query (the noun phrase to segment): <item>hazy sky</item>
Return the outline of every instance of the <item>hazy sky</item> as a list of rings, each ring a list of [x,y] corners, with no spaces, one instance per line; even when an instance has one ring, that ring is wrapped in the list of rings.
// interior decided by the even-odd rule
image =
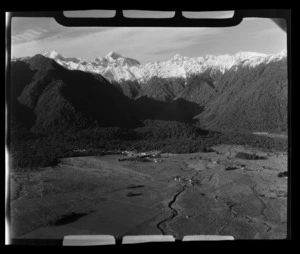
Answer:
[[[264,53],[269,54],[278,53],[287,48],[286,37],[286,33],[279,28],[274,22],[268,19],[252,18],[245,19],[240,25],[234,27],[224,28],[145,28],[135,27],[131,28],[93,27],[66,27],[59,25],[53,18],[12,18],[12,57],[30,56],[55,50],[67,57],[75,56],[87,60],[91,60],[101,56],[105,56],[109,51],[114,51],[122,55],[136,59],[142,62],[158,61],[167,59],[178,53],[185,56],[193,57],[202,56],[208,54],[233,54],[242,51],[247,51]]]

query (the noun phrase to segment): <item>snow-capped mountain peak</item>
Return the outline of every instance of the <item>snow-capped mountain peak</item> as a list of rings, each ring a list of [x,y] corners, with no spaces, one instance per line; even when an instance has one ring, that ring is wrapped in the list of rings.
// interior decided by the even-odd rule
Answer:
[[[77,63],[81,61],[81,58],[73,57],[66,57],[57,52],[58,51],[53,50],[52,51],[44,53],[43,56],[47,56],[45,57],[51,58],[58,61],[73,62],[77,62]]]
[[[268,56],[265,54],[254,52],[239,52],[235,54],[234,53],[234,57],[237,59],[243,60],[248,59],[255,57],[264,57]]]
[[[43,55],[50,58],[54,59],[60,56],[61,56],[57,51],[53,50],[52,51],[44,53]]]
[[[113,51],[109,52],[106,56],[106,58],[111,59],[116,59],[121,58],[123,57],[119,54]]]
[[[183,58],[183,56],[177,53],[177,54],[174,55],[172,59],[177,60],[179,60]]]
[[[47,57],[53,58],[56,62],[69,69],[75,70],[73,69],[89,72],[98,73],[102,75],[106,78],[111,81],[121,82],[126,81],[137,82],[141,84],[145,83],[153,77],[166,78],[182,78],[186,79],[196,74],[200,74],[208,71],[213,76],[220,75],[217,73],[223,73],[233,67],[236,69],[240,66],[248,66],[252,68],[264,62],[268,63],[271,61],[279,61],[286,56],[286,51],[280,52],[279,54],[269,55],[253,52],[239,52],[233,55],[208,55],[201,57],[188,57],[176,54],[169,60],[159,62],[141,63],[134,59],[122,56],[114,51],[109,52],[105,57],[98,57],[91,61],[84,61],[79,58],[74,57],[72,58],[64,57],[56,51],[52,51],[43,55]]]

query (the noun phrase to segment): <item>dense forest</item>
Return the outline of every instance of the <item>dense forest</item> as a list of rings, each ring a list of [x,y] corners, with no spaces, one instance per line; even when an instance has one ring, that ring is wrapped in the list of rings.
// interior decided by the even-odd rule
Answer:
[[[278,150],[285,151],[287,148],[287,140],[283,139],[277,139],[246,133],[209,131],[201,129],[195,124],[190,124],[173,121],[151,120],[145,120],[140,127],[134,128],[108,127],[94,127],[75,130],[71,129],[59,132],[48,133],[40,134],[34,133],[24,126],[12,125],[10,139],[11,165],[13,170],[17,171],[32,170],[37,170],[41,167],[54,166],[58,163],[60,158],[72,156],[99,156],[104,155],[107,151],[118,152],[126,150],[136,150],[140,151],[159,150],[163,152],[176,153],[209,152],[213,145],[222,144],[248,145],[257,148],[276,151]]]

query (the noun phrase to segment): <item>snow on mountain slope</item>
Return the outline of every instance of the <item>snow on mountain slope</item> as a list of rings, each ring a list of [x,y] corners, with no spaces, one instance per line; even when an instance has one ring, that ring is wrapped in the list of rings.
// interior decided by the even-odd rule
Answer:
[[[82,71],[98,73],[103,75],[111,81],[112,79],[119,80],[115,77],[122,76],[124,80],[132,79],[132,75],[127,71],[123,71],[123,68],[128,69],[126,68],[141,64],[136,60],[132,59],[123,57],[117,53],[113,52],[108,53],[105,57],[98,57],[92,61],[85,61],[75,57],[65,57],[55,51],[51,51],[44,54],[43,55],[49,58],[53,59],[59,64],[69,69],[74,70],[82,70]]]
[[[269,55],[251,52],[240,52],[233,55],[208,55],[200,57],[191,58],[177,54],[173,57],[166,61],[146,63],[141,64],[136,60],[130,58],[124,57],[119,54],[112,51],[104,57],[98,57],[91,61],[85,61],[75,57],[65,57],[55,51],[50,51],[52,52],[45,53],[44,56],[54,59],[56,62],[65,67],[72,70],[79,70],[101,74],[110,81],[114,81],[120,83],[127,81],[136,82],[143,85],[153,77],[166,78],[182,78],[186,79],[196,74],[200,74],[206,71],[209,71],[211,76],[215,78],[219,75],[232,68],[232,67],[236,69],[240,66],[252,68],[262,63],[267,63],[280,60],[286,56],[286,51],[284,51],[274,55]]]

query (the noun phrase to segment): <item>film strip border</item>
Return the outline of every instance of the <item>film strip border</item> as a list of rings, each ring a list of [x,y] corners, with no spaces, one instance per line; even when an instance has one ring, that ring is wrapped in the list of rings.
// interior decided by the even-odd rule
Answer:
[[[186,10],[177,10],[176,9],[174,17],[170,18],[128,18],[123,15],[123,11],[117,8],[115,17],[107,18],[92,18],[88,17],[84,18],[69,17],[65,16],[63,11],[43,11],[11,12],[9,17],[52,17],[61,25],[69,27],[80,26],[113,26],[130,27],[134,26],[149,27],[149,26],[156,27],[172,26],[173,27],[196,27],[200,26],[213,27],[226,27],[235,26],[242,22],[243,18],[251,17],[274,18],[283,18],[287,19],[290,18],[290,10],[286,9],[260,9],[238,10],[234,10],[234,15],[230,18],[215,19],[213,18],[202,18],[196,19],[186,18],[182,13]],[[214,11],[221,11],[223,10],[214,9]],[[200,10],[195,9],[191,11],[198,11]],[[154,10],[157,11],[167,11],[165,10]],[[204,8],[200,11],[206,11]]]
[[[172,243],[198,242],[209,241],[230,241],[234,240],[234,236],[212,235],[190,235],[184,236],[181,240],[175,239],[174,235],[139,235],[125,236],[122,238],[116,238],[111,235],[69,235],[61,239],[16,239],[12,240],[11,244],[18,245],[46,245],[69,246],[100,246],[117,245],[138,244],[159,243],[157,244]]]

